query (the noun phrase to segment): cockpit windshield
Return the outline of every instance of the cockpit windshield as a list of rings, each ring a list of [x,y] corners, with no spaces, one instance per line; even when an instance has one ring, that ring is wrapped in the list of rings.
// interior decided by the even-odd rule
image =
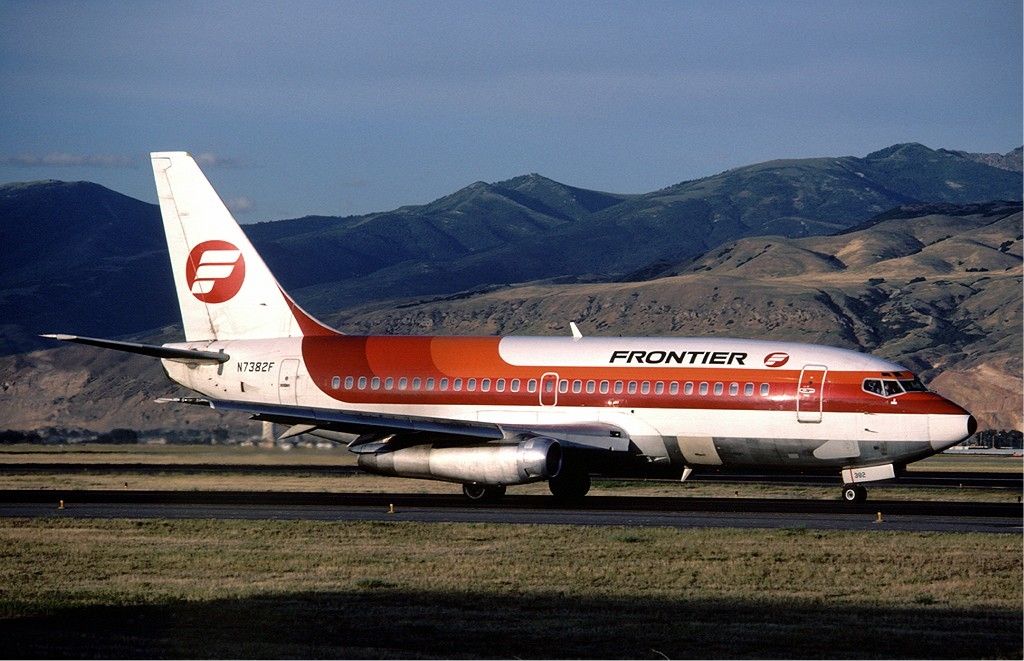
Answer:
[[[916,378],[906,380],[884,379],[865,379],[863,383],[863,390],[881,397],[892,397],[907,392],[924,392],[928,389]]]
[[[905,392],[924,392],[928,389],[916,378],[909,380],[900,380],[899,382]]]

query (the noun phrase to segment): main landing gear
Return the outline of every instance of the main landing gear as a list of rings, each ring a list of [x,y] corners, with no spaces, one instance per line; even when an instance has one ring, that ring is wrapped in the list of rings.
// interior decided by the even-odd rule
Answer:
[[[556,499],[562,501],[569,501],[580,500],[588,493],[591,486],[590,475],[585,471],[564,470],[549,480],[549,490]]]
[[[849,503],[863,503],[867,498],[867,491],[865,487],[855,484],[848,484],[843,486],[842,493],[842,500]]]

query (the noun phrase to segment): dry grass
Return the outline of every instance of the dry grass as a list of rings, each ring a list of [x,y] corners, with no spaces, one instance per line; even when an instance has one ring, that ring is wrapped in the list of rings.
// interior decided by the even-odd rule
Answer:
[[[326,449],[295,447],[290,450],[252,446],[228,445],[134,445],[74,444],[52,445],[17,444],[0,447],[0,463],[79,463],[83,464],[100,463],[166,464],[177,465],[199,464],[244,465],[292,465],[351,466],[356,464],[356,456],[341,447]]]
[[[908,471],[977,472],[987,472],[1024,473],[1024,458],[1016,456],[937,454],[909,465]]]
[[[612,657],[657,658],[658,652],[671,657],[1021,657],[1021,559],[1019,535],[923,534],[698,529],[692,530],[468,524],[0,519],[0,630],[7,656],[253,656]]]

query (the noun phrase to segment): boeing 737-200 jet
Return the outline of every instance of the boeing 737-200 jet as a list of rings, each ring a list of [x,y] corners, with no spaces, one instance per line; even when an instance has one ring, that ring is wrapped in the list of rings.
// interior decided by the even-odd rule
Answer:
[[[202,396],[174,401],[248,413],[255,419],[289,426],[283,436],[308,434],[345,443],[363,469],[380,474],[461,483],[467,498],[494,501],[510,486],[546,480],[554,496],[572,500],[588,493],[591,475],[688,477],[694,469],[711,468],[832,472],[842,477],[844,500],[861,502],[867,495],[862,483],[893,478],[906,464],[948,448],[973,434],[977,423],[966,410],[932,392],[904,367],[869,355],[832,347],[776,341],[715,338],[582,337],[575,325],[566,337],[444,337],[344,335],[312,318],[282,289],[188,152],[157,152],[151,158],[186,341],[158,346],[65,335],[48,337],[158,357],[170,378]]]

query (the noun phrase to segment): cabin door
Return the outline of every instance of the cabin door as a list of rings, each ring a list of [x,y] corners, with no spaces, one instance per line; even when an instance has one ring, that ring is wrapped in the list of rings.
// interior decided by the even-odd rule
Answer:
[[[796,410],[798,422],[817,423],[822,422],[823,397],[827,371],[827,367],[822,365],[805,365],[801,371],[796,396]]]
[[[297,396],[299,359],[286,359],[281,362],[278,381],[279,401],[282,404],[297,404]]]

